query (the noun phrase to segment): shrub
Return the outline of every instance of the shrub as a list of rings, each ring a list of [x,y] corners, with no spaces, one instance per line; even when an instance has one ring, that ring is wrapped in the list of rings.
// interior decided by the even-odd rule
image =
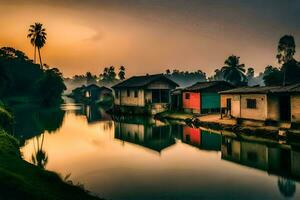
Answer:
[[[12,133],[13,125],[13,120],[14,122],[12,115],[6,110],[2,107],[0,105],[0,128],[1,128],[8,132],[8,133]]]

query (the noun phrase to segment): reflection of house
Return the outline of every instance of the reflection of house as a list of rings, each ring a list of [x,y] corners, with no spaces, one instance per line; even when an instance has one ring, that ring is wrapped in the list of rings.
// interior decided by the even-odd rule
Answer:
[[[183,132],[182,141],[185,143],[187,143],[197,147],[201,149],[207,150],[211,150],[220,151],[221,149],[221,135],[197,128],[190,127],[188,126],[184,126],[183,128]]]
[[[159,122],[152,119],[140,118],[120,118],[115,121],[115,138],[128,142],[140,145],[159,152],[168,147],[175,144],[175,140],[172,136],[171,127],[163,124]]]
[[[79,110],[75,110],[75,114],[78,115],[84,115],[86,118],[88,123],[92,123],[102,121],[109,121],[111,120],[111,116],[105,112],[105,110],[99,106],[92,104],[90,105],[82,105]]]
[[[244,87],[221,92],[221,104],[222,108],[226,108],[227,112],[226,114],[236,118],[266,121],[266,120],[275,121],[284,121],[291,122],[295,124],[300,124],[300,84],[295,84],[297,85],[283,86],[253,87]]]
[[[179,85],[161,74],[156,75],[134,76],[112,87],[115,91],[115,112],[132,113],[147,113],[154,114],[165,110],[169,108],[170,100],[170,91]]]
[[[183,109],[188,112],[197,113],[206,113],[219,112],[220,110],[220,97],[219,92],[225,90],[232,89],[233,87],[230,83],[223,81],[213,81],[209,82],[199,82],[195,84],[184,89],[183,90],[182,95],[182,99]]]
[[[221,149],[222,153],[222,159],[228,160],[237,163],[247,166],[263,170],[276,175],[287,177],[291,177],[298,180],[300,179],[300,172],[299,168],[300,158],[300,152],[289,148],[277,146],[270,146],[266,144],[262,143],[257,143],[244,141],[240,141],[234,138],[222,136],[222,145]]]

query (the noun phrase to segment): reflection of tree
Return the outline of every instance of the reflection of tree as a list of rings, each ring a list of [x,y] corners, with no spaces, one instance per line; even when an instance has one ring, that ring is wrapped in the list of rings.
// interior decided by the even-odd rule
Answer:
[[[66,112],[62,110],[58,107],[49,109],[44,109],[33,107],[24,107],[13,110],[13,112],[15,119],[16,124],[15,125],[15,131],[16,137],[21,139],[21,144],[23,144],[25,139],[26,140],[32,138],[43,133],[47,131],[50,133],[54,132],[62,126],[63,121],[65,113]]]
[[[103,126],[104,130],[104,131],[111,130],[113,126],[113,121],[108,121],[104,123],[104,128]]]
[[[278,187],[281,193],[284,197],[292,197],[294,194],[296,190],[296,186],[294,181],[287,178],[281,177],[279,177],[278,180]]]
[[[43,150],[44,136],[44,132],[42,135],[36,136],[36,146],[34,141],[33,139],[34,153],[31,158],[33,163],[37,166],[43,169],[44,169],[48,161],[48,157],[47,153]],[[40,137],[42,137],[41,141],[40,138]]]

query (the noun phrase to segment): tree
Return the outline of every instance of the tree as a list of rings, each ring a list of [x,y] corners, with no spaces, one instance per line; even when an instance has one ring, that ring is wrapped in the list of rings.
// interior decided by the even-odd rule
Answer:
[[[167,75],[170,75],[171,73],[170,69],[167,69],[166,72]]]
[[[218,69],[217,68],[214,72],[216,73],[212,76],[208,78],[210,81],[217,81],[224,80],[224,76],[222,70]]]
[[[277,68],[270,65],[266,67],[264,73],[263,78],[265,85],[269,86],[274,85],[281,85],[283,80],[283,75],[282,71],[281,71]]]
[[[0,84],[1,82],[0,87],[0,96],[4,93],[5,93],[6,90],[9,86],[10,80],[10,76],[9,78],[8,72],[5,66],[0,62]]]
[[[247,69],[247,71],[246,75],[248,79],[254,78],[254,68],[251,67]]]
[[[109,81],[114,81],[116,79],[116,75],[114,66],[110,66],[108,70],[108,73]]]
[[[125,73],[125,67],[124,66],[120,66],[118,76],[120,80],[124,80],[125,79],[125,75],[126,71]]]
[[[221,69],[224,76],[224,79],[230,82],[235,85],[242,85],[244,84],[246,80],[245,71],[245,65],[240,63],[239,59],[241,58],[234,55],[230,55],[224,62],[225,66],[221,67],[223,68]]]
[[[97,83],[96,82],[97,77],[90,72],[87,72],[86,75],[86,81],[87,85],[93,84]]]
[[[51,68],[53,69],[49,69],[45,70],[44,74],[41,79],[37,81],[36,94],[41,98],[39,98],[42,104],[48,106],[55,105],[61,102],[61,95],[66,88],[65,84],[64,83],[62,75],[57,68]]]
[[[30,28],[29,28],[27,37],[31,39],[30,40],[31,44],[34,46],[34,63],[36,63],[36,49],[38,49],[39,58],[40,62],[40,66],[42,70],[43,66],[40,50],[45,44],[46,42],[46,30],[47,29],[43,28],[43,24],[39,23],[35,23],[34,25],[30,25]]]
[[[294,37],[291,35],[284,35],[284,36],[280,38],[277,49],[278,52],[276,57],[277,57],[279,65],[280,64],[282,64],[283,78],[283,85],[287,84],[286,83],[286,72],[288,69],[286,64],[294,60],[293,56],[294,56],[296,47]]]
[[[278,53],[277,54],[278,63],[281,64],[286,63],[294,59],[293,58],[293,57],[296,51],[295,49],[296,47],[294,37],[291,35],[284,35],[284,36],[280,38],[277,49]]]

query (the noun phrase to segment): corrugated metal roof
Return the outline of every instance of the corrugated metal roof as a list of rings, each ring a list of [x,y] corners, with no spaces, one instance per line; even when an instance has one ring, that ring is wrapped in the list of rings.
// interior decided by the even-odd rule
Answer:
[[[254,87],[242,87],[234,89],[223,91],[219,93],[223,94],[253,94],[257,93],[261,94],[274,93],[287,93],[300,92],[300,84],[292,84],[294,85],[282,86],[272,86]]]
[[[140,87],[144,87],[153,82],[154,81],[158,81],[156,80],[162,79],[167,81],[176,86],[180,86],[178,84],[173,81],[162,74],[155,74],[157,75],[152,75],[138,76],[134,76],[124,81],[113,86],[112,88],[129,88]]]
[[[224,85],[234,87],[231,84],[225,81],[210,81],[208,82],[198,82],[188,87],[184,88],[184,91],[198,91],[202,90],[215,86],[220,85]]]

